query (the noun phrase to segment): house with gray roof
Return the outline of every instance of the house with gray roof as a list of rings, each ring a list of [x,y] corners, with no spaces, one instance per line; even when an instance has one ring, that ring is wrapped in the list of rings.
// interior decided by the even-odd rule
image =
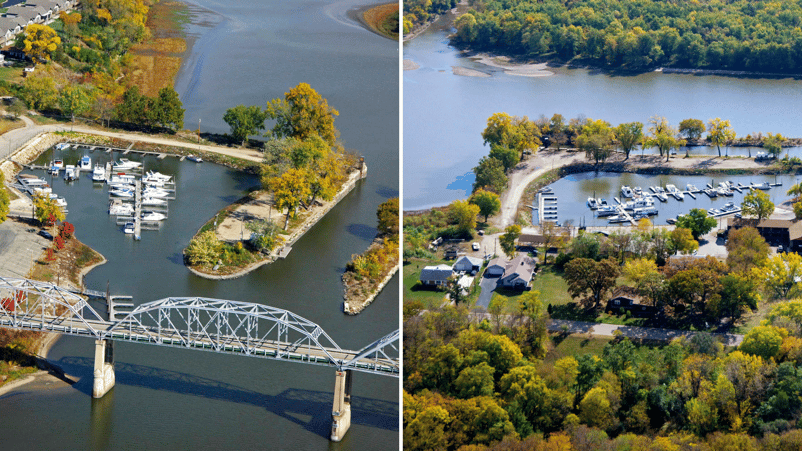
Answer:
[[[505,269],[503,274],[499,280],[497,285],[507,288],[518,290],[527,290],[531,288],[530,283],[533,277],[536,266],[535,260],[526,254],[521,253],[505,265]]]
[[[425,266],[421,272],[419,279],[423,285],[432,286],[444,286],[453,273],[452,267],[444,264],[441,264],[436,266]]]
[[[455,262],[453,266],[453,271],[463,271],[471,273],[475,271],[478,272],[482,265],[483,260],[479,258],[466,256],[460,256]]]

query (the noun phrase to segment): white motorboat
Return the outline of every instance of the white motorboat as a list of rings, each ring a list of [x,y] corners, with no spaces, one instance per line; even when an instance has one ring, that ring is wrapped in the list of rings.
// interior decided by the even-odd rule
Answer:
[[[54,166],[60,169],[62,169],[64,168],[64,164],[63,160],[59,159],[55,159],[51,164],[51,166]]]
[[[63,177],[65,181],[71,181],[78,180],[78,173],[77,168],[73,165],[67,165],[64,170],[64,177]]]
[[[122,174],[113,174],[109,180],[109,184],[119,184],[134,185],[136,181],[136,177],[132,175]]]
[[[666,192],[673,197],[678,200],[684,200],[684,193],[678,189],[675,185],[671,184],[667,184],[666,187]]]
[[[167,205],[167,200],[151,197],[143,197],[140,203],[144,206],[162,206]]]
[[[133,234],[135,231],[135,227],[133,222],[126,222],[123,228],[124,233],[129,234]]]
[[[121,197],[131,198],[135,196],[133,190],[127,189],[117,188],[113,188],[109,190],[109,194],[114,196]]]
[[[173,176],[159,173],[161,172],[148,171],[143,178],[143,181],[148,181],[152,180],[157,181],[157,180],[166,183],[170,182]]]
[[[691,184],[687,184],[686,187],[686,191],[694,193],[700,191],[695,185]]]
[[[37,186],[32,188],[30,192],[34,195],[37,195],[49,197],[49,196],[52,192],[52,188],[50,186],[44,185],[46,186]]]
[[[594,210],[598,207],[598,204],[596,199],[592,197],[590,197],[587,199],[587,203],[588,207]]]
[[[185,158],[187,159],[194,162],[198,163],[202,163],[203,161],[201,157],[199,156],[193,155],[189,155]]]
[[[80,171],[89,171],[92,169],[91,158],[88,156],[84,156],[80,159],[79,163],[79,167],[78,165]]]
[[[633,193],[632,189],[629,186],[625,185],[621,187],[621,192],[623,197],[628,198],[629,198],[633,197]]]
[[[60,207],[62,208],[66,208],[67,206],[67,200],[61,197],[56,197],[54,200],[55,204]]]
[[[168,197],[171,193],[167,191],[159,188],[147,187],[142,192],[143,197],[160,198]]]
[[[93,172],[92,175],[92,180],[96,182],[104,182],[106,178],[106,175],[104,166],[99,164],[95,164]]]
[[[147,213],[143,213],[141,217],[143,221],[161,221],[167,218],[164,214],[156,212],[145,212]]]
[[[18,181],[24,186],[26,190],[30,190],[35,187],[40,186],[48,186],[47,181],[36,176],[31,174],[19,174],[17,177]]]
[[[135,162],[124,158],[120,158],[120,160],[114,163],[113,168],[115,170],[129,170],[141,167],[143,163],[139,162]]]
[[[596,211],[596,215],[600,217],[616,215],[618,213],[618,209],[616,207],[607,205],[608,206],[602,206],[598,207]]]
[[[753,184],[752,187],[754,189],[765,190],[769,190],[771,187],[768,182],[763,182],[765,183],[757,184]]]

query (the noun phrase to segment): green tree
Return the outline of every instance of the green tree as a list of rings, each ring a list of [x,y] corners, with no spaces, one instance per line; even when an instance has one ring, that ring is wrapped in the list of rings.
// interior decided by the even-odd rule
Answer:
[[[10,210],[10,198],[7,189],[3,188],[0,188],[0,223],[4,222],[7,218],[8,214]],[[0,180],[5,180],[5,177],[2,171],[0,171]]]
[[[731,324],[740,318],[745,308],[756,309],[760,299],[754,282],[749,278],[742,275],[730,273],[724,276],[721,280],[722,290],[720,302],[717,311],[718,315],[729,317]]]
[[[200,234],[191,240],[184,253],[192,266],[209,266],[213,265],[218,261],[220,254],[221,243],[214,230],[209,230]]]
[[[744,353],[759,356],[766,360],[778,356],[783,339],[787,336],[787,330],[771,326],[755,326],[744,336],[743,341],[738,349]]]
[[[684,119],[679,124],[679,133],[684,136],[688,139],[699,139],[706,129],[703,121],[698,119]]]
[[[594,387],[587,392],[580,403],[580,420],[589,426],[604,429],[611,427],[614,421],[614,413],[606,390],[599,387]]]
[[[60,91],[59,98],[59,104],[62,111],[71,117],[71,121],[74,122],[76,114],[80,115],[87,111],[90,107],[93,101],[92,97],[84,87],[76,85],[67,85]]]
[[[499,160],[502,164],[506,172],[513,168],[519,161],[519,156],[517,150],[501,145],[495,144],[491,144],[491,150],[488,157]]]
[[[154,106],[154,122],[160,126],[175,131],[183,127],[185,110],[176,91],[171,87],[164,87],[159,90],[158,95],[153,102]]]
[[[296,140],[296,144],[292,147],[289,155],[294,167],[299,169],[306,168],[314,169],[330,152],[330,148],[326,142],[320,137],[315,134],[302,141]]]
[[[755,216],[760,221],[765,218],[768,218],[774,211],[775,207],[767,193],[754,189],[747,193],[741,205],[742,211],[744,215]]]
[[[643,132],[643,124],[639,122],[633,122],[629,123],[622,123],[613,129],[619,147],[625,154],[627,159],[634,148],[643,141],[644,137]]]
[[[470,203],[465,200],[456,200],[449,205],[448,214],[449,222],[456,225],[457,231],[462,234],[467,234],[476,227],[476,218],[479,213],[479,207]]]
[[[499,196],[495,193],[490,191],[486,191],[480,188],[473,193],[469,199],[469,203],[479,206],[479,213],[485,217],[485,222],[487,222],[489,216],[498,213],[501,207],[501,202]]]
[[[578,298],[588,292],[590,292],[590,296],[580,300],[590,307],[595,307],[600,304],[602,295],[608,290],[615,286],[616,280],[619,274],[619,268],[615,261],[611,259],[605,259],[599,262],[586,258],[575,258],[565,265],[565,270],[563,276],[568,285],[568,292],[574,298]]]
[[[494,368],[490,367],[486,362],[481,362],[477,365],[464,368],[454,382],[454,389],[457,396],[464,399],[480,396],[485,396],[492,397],[494,393]]]
[[[248,222],[246,226],[252,233],[249,239],[249,241],[254,248],[265,253],[269,253],[283,241],[280,235],[280,227],[271,220],[265,220],[262,219]]]
[[[719,158],[721,155],[720,150],[720,146],[729,142],[735,139],[736,135],[735,131],[731,127],[729,120],[723,120],[719,118],[713,118],[708,123],[708,138],[717,148]]]
[[[728,241],[726,245],[727,253],[727,263],[731,270],[742,273],[746,273],[754,267],[760,266],[764,264],[769,254],[770,249],[768,244],[756,229],[752,227],[745,227],[738,229],[733,229],[729,232]]]
[[[287,212],[285,220],[284,229],[286,230],[289,222],[289,218],[294,215],[298,207],[304,199],[307,199],[311,193],[307,173],[302,170],[293,168],[284,173],[282,176],[275,178],[271,181],[270,188],[273,193],[275,206],[282,210],[286,208]]]
[[[587,159],[592,160],[597,164],[604,161],[611,155],[613,143],[615,139],[615,135],[609,124],[605,121],[601,120],[589,120],[587,124],[583,127],[582,132],[576,139],[576,143],[579,150],[584,151]]]
[[[267,118],[277,120],[272,132],[277,137],[293,137],[303,140],[313,135],[318,135],[331,145],[335,144],[338,134],[334,124],[335,117],[340,114],[337,110],[329,106],[327,101],[307,83],[300,83],[285,93],[284,99],[274,99],[268,102],[266,112]]]
[[[487,310],[494,322],[496,327],[495,328],[497,334],[500,329],[500,324],[501,316],[506,306],[508,298],[497,293],[493,293]]]
[[[19,117],[27,112],[28,108],[24,101],[18,98],[14,98],[6,110],[15,118],[19,118]]]
[[[32,109],[41,111],[55,106],[58,100],[58,92],[53,79],[43,74],[36,75],[27,77],[23,82],[20,94],[25,103]]]
[[[513,224],[505,228],[505,233],[499,237],[499,242],[502,249],[507,256],[511,258],[515,256],[516,252],[515,245],[515,240],[520,236],[521,232],[521,226]]]
[[[379,233],[383,235],[389,235],[397,239],[399,232],[400,217],[399,214],[399,198],[395,197],[387,200],[379,205],[377,210],[378,228]]]
[[[526,117],[514,117],[502,112],[499,113],[495,113],[488,118],[487,125],[482,134],[485,144],[490,144],[492,149],[494,145],[504,148],[513,149],[522,160],[526,151],[535,151],[540,144],[540,131],[538,127]]]
[[[473,168],[475,175],[475,180],[473,186],[473,190],[475,191],[481,188],[499,194],[505,190],[508,180],[504,170],[503,164],[498,160],[494,158],[483,157],[479,162],[479,165]]]
[[[251,106],[237,105],[237,106],[227,109],[223,119],[231,127],[231,135],[237,140],[241,142],[244,147],[250,135],[258,134],[260,130],[264,130],[265,126],[266,113],[262,109],[257,106]]]
[[[53,29],[47,25],[35,24],[31,24],[25,27],[25,33],[23,39],[23,52],[35,60],[49,60],[52,54],[57,50],[61,43],[61,39]]]
[[[706,211],[698,208],[693,208],[689,213],[679,217],[676,222],[676,228],[685,228],[690,230],[695,240],[698,240],[700,236],[705,235],[717,225],[715,218],[708,216]]]
[[[698,241],[694,238],[691,230],[683,227],[677,227],[670,232],[671,249],[676,252],[681,252],[685,254],[689,254],[698,249],[699,245]]]
[[[762,145],[768,152],[776,158],[781,154],[782,150],[782,146],[785,142],[785,138],[781,134],[777,133],[777,134],[768,133],[763,140]]]
[[[117,106],[115,113],[118,120],[135,124],[144,125],[151,125],[153,121],[152,116],[153,101],[148,97],[141,94],[138,87],[135,85],[123,92],[122,100]]]

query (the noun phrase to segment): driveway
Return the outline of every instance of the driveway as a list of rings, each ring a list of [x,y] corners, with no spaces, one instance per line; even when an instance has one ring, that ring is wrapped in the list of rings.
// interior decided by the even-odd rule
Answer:
[[[494,291],[496,287],[498,281],[498,277],[491,277],[483,276],[481,280],[480,285],[481,290],[480,295],[475,305],[476,309],[480,307],[486,310],[488,307]]]
[[[34,262],[50,244],[50,241],[38,235],[38,229],[11,220],[7,220],[0,224],[0,275],[8,277],[26,277]]]

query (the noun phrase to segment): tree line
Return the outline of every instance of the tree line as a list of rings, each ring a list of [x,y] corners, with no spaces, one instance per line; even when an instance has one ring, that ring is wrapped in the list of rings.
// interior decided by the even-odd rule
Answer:
[[[799,27],[802,8],[797,2],[783,2],[740,0],[725,2],[681,2],[614,0],[581,0],[569,2],[554,0],[491,1],[474,0],[470,11],[457,19],[453,40],[458,44],[479,50],[564,61],[578,59],[597,66],[641,71],[657,67],[702,68],[787,73],[798,73],[802,68],[802,32]]]

